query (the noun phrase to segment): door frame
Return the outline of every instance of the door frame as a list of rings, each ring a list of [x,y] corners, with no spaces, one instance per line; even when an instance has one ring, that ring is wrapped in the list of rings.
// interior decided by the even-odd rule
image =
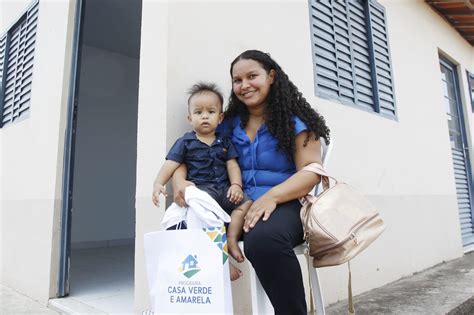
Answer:
[[[469,99],[471,102],[471,108],[474,113],[474,96],[472,92],[471,92],[474,87],[474,85],[471,85],[470,82],[471,79],[474,80],[474,73],[469,72],[471,71],[466,70],[466,74],[468,83],[468,89]]]
[[[71,248],[71,232],[72,204],[74,169],[74,160],[77,120],[78,96],[80,77],[81,50],[83,39],[83,31],[82,29],[85,9],[84,8],[85,2],[82,0],[76,0],[75,16],[74,21],[74,32],[72,44],[72,53],[70,81],[67,108],[67,117],[65,141],[64,146],[63,173],[61,203],[60,240],[59,265],[58,284],[57,297],[64,297],[69,295],[70,250]]]
[[[444,66],[453,72],[454,92],[455,93],[456,105],[459,115],[459,119],[462,142],[464,147],[463,152],[466,168],[467,183],[469,192],[470,200],[471,219],[474,227],[474,202],[473,181],[472,166],[471,166],[469,142],[467,134],[466,121],[466,111],[464,108],[461,96],[460,83],[461,82],[459,76],[458,66],[448,60],[448,58],[442,55],[439,55],[439,60],[440,64]],[[465,248],[464,243],[462,248]]]

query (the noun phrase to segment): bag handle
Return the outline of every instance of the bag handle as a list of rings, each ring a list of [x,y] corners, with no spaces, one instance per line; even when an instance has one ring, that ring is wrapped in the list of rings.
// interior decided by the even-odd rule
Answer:
[[[301,170],[315,173],[321,176],[321,181],[323,186],[323,190],[325,190],[329,189],[329,179],[333,179],[336,183],[337,184],[338,180],[333,177],[327,174],[322,165],[318,163],[314,162],[307,165],[301,169]]]
[[[317,174],[321,176],[321,180],[323,187],[323,191],[325,191],[330,188],[330,179],[334,180],[335,184],[339,183],[338,182],[335,178],[327,174],[322,165],[318,163],[314,162],[307,165],[300,170],[304,171],[308,171]],[[316,201],[316,197],[315,195],[307,194],[306,196],[302,197],[299,199],[301,204],[304,205],[308,202],[312,203]]]
[[[314,173],[315,173],[321,176],[321,180],[323,187],[324,192],[325,190],[329,189],[329,176],[326,172],[321,164],[314,162],[307,165],[300,170],[304,171],[308,171]],[[308,203],[313,203],[315,202],[317,198],[316,196],[311,194],[307,194],[306,196],[299,198],[300,203],[304,206]],[[305,213],[306,219],[306,224],[309,219],[309,218]],[[335,178],[331,177],[336,183],[338,182]],[[307,224],[303,225],[303,229],[305,230],[305,228],[304,228]],[[306,231],[304,237],[306,240]]]

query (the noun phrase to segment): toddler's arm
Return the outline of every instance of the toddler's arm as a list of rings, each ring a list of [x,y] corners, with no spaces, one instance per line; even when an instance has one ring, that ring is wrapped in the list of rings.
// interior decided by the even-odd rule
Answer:
[[[154,182],[153,189],[152,200],[155,206],[159,206],[159,195],[162,194],[166,196],[166,191],[165,186],[175,171],[181,164],[175,161],[170,160],[166,160],[159,172]]]
[[[227,161],[226,163],[227,171],[230,183],[229,189],[227,193],[227,198],[232,202],[236,203],[240,202],[243,198],[242,180],[240,168],[236,159],[235,158]]]

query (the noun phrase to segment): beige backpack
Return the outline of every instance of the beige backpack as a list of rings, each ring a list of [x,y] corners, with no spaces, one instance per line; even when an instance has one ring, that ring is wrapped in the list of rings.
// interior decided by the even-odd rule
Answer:
[[[321,175],[324,192],[317,196],[308,195],[300,200],[303,205],[300,214],[304,230],[304,237],[308,245],[309,254],[313,259],[313,267],[323,267],[343,264],[353,258],[374,241],[385,230],[385,225],[378,212],[366,198],[345,183],[339,182],[325,172],[321,165],[313,163],[302,169]],[[328,179],[333,179],[336,183],[330,187]]]

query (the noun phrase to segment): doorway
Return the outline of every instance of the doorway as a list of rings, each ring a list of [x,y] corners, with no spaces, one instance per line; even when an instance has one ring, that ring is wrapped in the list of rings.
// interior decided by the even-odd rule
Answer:
[[[440,62],[441,78],[443,90],[443,99],[447,116],[454,172],[461,229],[461,233],[463,246],[466,252],[472,250],[474,246],[473,203],[471,168],[469,157],[469,149],[466,130],[464,122],[464,113],[461,102],[459,91],[460,91],[456,67],[448,61],[441,58]]]
[[[63,218],[67,218],[67,224],[63,224],[59,296],[73,300],[84,312],[96,310],[108,313],[133,313],[133,303],[135,220],[135,198],[136,176],[138,95],[141,18],[142,0],[81,0],[77,6],[81,16],[77,20],[79,30],[72,111],[68,129],[70,129],[69,156],[65,164],[65,190],[68,194],[63,205]]]

